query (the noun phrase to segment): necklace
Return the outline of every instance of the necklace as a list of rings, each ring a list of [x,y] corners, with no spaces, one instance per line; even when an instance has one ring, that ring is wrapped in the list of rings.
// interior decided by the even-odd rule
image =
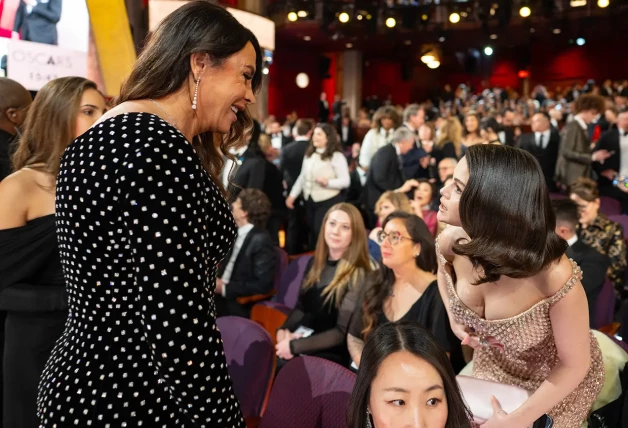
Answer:
[[[178,130],[180,131],[176,124],[176,122],[160,104],[156,101],[151,98],[148,99],[155,104],[166,116],[171,124],[173,126]]]

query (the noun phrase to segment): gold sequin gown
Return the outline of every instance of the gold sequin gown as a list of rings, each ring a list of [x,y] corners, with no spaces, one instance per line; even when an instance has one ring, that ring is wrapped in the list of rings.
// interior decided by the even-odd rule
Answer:
[[[530,391],[536,391],[559,361],[549,313],[551,306],[565,296],[581,278],[581,270],[575,262],[571,261],[573,268],[572,276],[562,289],[553,296],[543,300],[519,315],[504,320],[488,320],[484,319],[471,310],[459,299],[451,276],[446,273],[450,310],[456,321],[475,330],[479,337],[493,336],[498,342],[504,345],[504,351],[493,347],[487,347],[475,350],[473,360],[473,376],[479,378],[522,387]],[[591,365],[586,376],[579,386],[548,413],[554,420],[554,428],[580,428],[603,385],[605,376],[602,354],[597,341],[591,332],[590,340]],[[437,252],[440,263],[447,267],[448,263],[441,253],[437,243]]]

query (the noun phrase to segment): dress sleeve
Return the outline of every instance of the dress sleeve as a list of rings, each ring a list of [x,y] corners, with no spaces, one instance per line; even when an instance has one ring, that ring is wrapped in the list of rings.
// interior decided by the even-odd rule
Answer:
[[[204,240],[204,230],[207,226],[206,176],[191,147],[186,143],[174,140],[161,140],[161,144],[154,141],[131,153],[122,164],[118,173],[120,184],[119,200],[128,237],[126,244],[131,248],[134,267],[136,293],[133,306],[139,315],[144,337],[151,350],[150,357],[161,381],[165,384],[173,400],[188,417],[190,423],[216,423],[216,411],[226,407],[237,411],[239,404],[233,393],[225,362],[221,337],[216,325],[212,291],[208,289],[215,278],[205,278],[215,261],[208,252],[211,243]]]
[[[345,156],[340,152],[334,152],[331,161],[332,166],[336,174],[336,178],[329,179],[327,184],[327,188],[334,189],[342,190],[348,188],[350,184],[350,177],[347,160]]]

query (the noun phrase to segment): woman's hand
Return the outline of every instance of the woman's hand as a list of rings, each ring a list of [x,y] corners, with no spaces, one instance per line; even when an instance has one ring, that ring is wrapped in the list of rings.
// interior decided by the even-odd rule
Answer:
[[[327,178],[319,177],[315,179],[315,182],[319,184],[319,185],[323,187],[327,187],[328,183],[328,179]]]
[[[290,333],[291,332],[287,329],[278,329],[276,333],[276,342],[279,343],[283,341],[286,337],[289,337]]]
[[[493,395],[491,399],[493,410],[493,416],[489,420],[479,426],[483,428],[502,428],[506,427],[511,428],[529,428],[524,424],[519,424],[507,413],[503,410],[498,400],[494,396]]]
[[[290,339],[289,337],[276,344],[276,355],[281,358],[285,360],[289,360],[293,358],[294,358],[290,350]]]
[[[457,337],[461,340],[461,344],[475,349],[479,349],[487,347],[491,347],[503,350],[504,346],[493,336],[481,336],[477,334],[473,328],[470,328],[460,324],[451,324],[452,330]]]
[[[286,200],[286,204],[287,208],[292,209],[294,209],[294,206],[295,198],[291,196],[289,196]]]
[[[383,229],[380,227],[376,227],[370,232],[369,237],[369,239],[379,244],[378,237],[379,232]]]

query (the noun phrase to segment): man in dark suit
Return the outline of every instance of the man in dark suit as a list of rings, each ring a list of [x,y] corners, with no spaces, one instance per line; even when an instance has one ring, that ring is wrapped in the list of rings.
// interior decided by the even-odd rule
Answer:
[[[628,213],[628,194],[617,189],[613,184],[614,177],[618,175],[628,176],[628,134],[628,109],[624,109],[618,112],[617,119],[617,127],[610,130],[603,134],[599,140],[595,150],[606,150],[612,155],[602,163],[594,162],[594,168],[599,175],[598,182],[600,195],[615,198],[621,202],[623,213]]]
[[[313,129],[313,125],[312,121],[305,119],[298,119],[293,130],[294,141],[285,146],[281,151],[280,156],[280,169],[283,176],[284,186],[288,194],[292,189],[293,186],[300,174],[306,150],[309,146]],[[291,255],[303,253],[306,249],[303,244],[307,242],[307,232],[304,219],[305,218],[304,203],[302,197],[299,197],[294,204],[295,209],[288,211],[288,226],[286,232],[286,252]]]
[[[596,302],[605,280],[607,270],[610,265],[610,259],[592,248],[588,246],[578,239],[577,232],[577,228],[579,221],[578,205],[570,199],[565,198],[551,201],[556,217],[556,226],[555,231],[557,235],[566,240],[569,246],[565,254],[574,260],[580,267],[583,273],[582,284],[587,297],[589,308],[589,319],[591,323],[594,319]]]
[[[255,301],[263,300],[273,290],[275,266],[278,261],[274,246],[268,233],[265,229],[266,223],[271,211],[270,202],[265,194],[257,189],[244,189],[232,205],[233,214],[238,230],[236,241],[228,258],[224,259],[219,267],[216,282],[216,305],[219,316],[231,315],[249,318],[252,306]]]
[[[554,176],[556,168],[556,164],[560,147],[560,135],[556,129],[552,128],[549,115],[543,112],[538,112],[532,118],[531,123],[532,133],[522,135],[519,140],[519,148],[529,152],[536,157],[542,169],[549,190],[552,192],[556,191],[556,185],[554,181]]]
[[[347,112],[342,118],[341,124],[339,130],[338,128],[338,133],[341,140],[342,146],[345,151],[353,146],[355,142],[355,132],[353,124],[350,116]]]
[[[418,182],[414,179],[406,180],[401,159],[402,155],[406,154],[415,146],[416,142],[414,133],[405,127],[401,127],[393,133],[392,142],[379,149],[372,158],[371,165],[368,172],[363,194],[365,199],[366,206],[369,211],[370,221],[370,228],[374,227],[376,219],[374,213],[374,209],[377,201],[382,194],[387,191],[396,191],[406,193],[413,187],[418,186]]]
[[[22,125],[26,117],[27,109],[32,102],[32,98],[30,94],[22,85],[15,81],[7,78],[0,77],[0,181],[10,174],[12,170],[10,158],[16,142],[18,130]]]
[[[420,167],[419,160],[427,154],[420,149],[420,142],[418,137],[419,129],[425,122],[425,111],[424,107],[418,104],[411,104],[404,110],[402,127],[409,129],[415,136],[415,146],[406,154],[402,156],[403,169],[406,178],[418,178]]]
[[[291,137],[284,135],[282,128],[279,122],[275,121],[269,125],[268,133],[271,138],[271,143],[273,148],[277,150],[281,150],[284,146],[291,142]]]
[[[16,12],[13,31],[21,34],[22,40],[53,45],[57,45],[58,41],[57,30],[56,26],[61,17],[62,9],[62,0],[22,0]]]
[[[327,100],[326,92],[322,92],[319,101],[318,113],[318,117],[319,123],[327,123],[329,120],[329,116],[330,112],[329,103]]]

